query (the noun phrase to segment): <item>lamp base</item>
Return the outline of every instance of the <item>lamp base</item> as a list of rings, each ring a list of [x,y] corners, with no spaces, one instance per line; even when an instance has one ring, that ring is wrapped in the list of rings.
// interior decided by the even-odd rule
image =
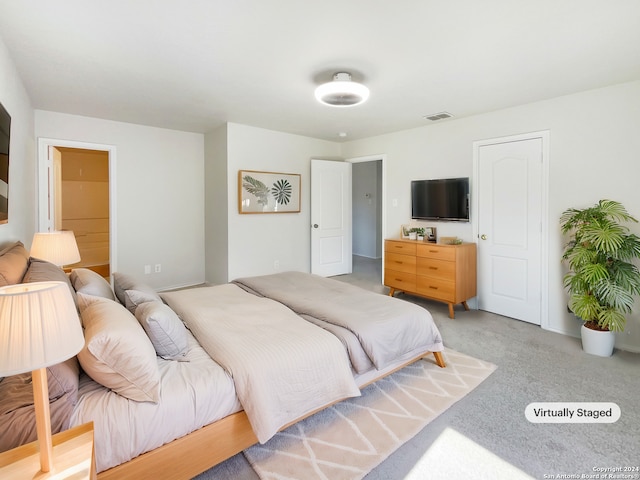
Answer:
[[[52,470],[53,466],[53,453],[48,389],[46,368],[32,371],[32,379],[34,394],[34,403],[36,419],[37,435],[39,445],[41,470],[43,472],[48,472]]]

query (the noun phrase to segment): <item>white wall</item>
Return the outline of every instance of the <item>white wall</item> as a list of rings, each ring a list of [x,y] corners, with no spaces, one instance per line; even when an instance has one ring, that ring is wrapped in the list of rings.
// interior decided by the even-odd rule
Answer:
[[[0,38],[0,101],[11,117],[11,130],[9,168],[9,184],[8,223],[0,225],[0,247],[20,239],[29,250],[36,227],[36,194],[35,190],[36,180],[36,173],[35,154],[36,148],[33,130],[34,126],[33,111],[29,97],[2,40]]]
[[[310,158],[334,158],[339,156],[340,147],[337,143],[231,123],[228,126],[227,174],[228,194],[228,244],[229,280],[243,276],[275,273],[274,262],[278,260],[281,271],[292,270],[310,272]],[[301,212],[277,214],[238,214],[238,170],[253,170],[301,174]]]
[[[398,236],[399,225],[410,220],[410,180],[418,178],[473,176],[473,141],[544,130],[550,131],[550,145],[548,227],[549,276],[548,281],[549,306],[548,313],[550,329],[578,336],[579,324],[566,310],[567,298],[562,286],[562,277],[565,271],[560,261],[564,241],[557,222],[565,208],[589,206],[602,198],[611,198],[622,202],[633,215],[640,219],[640,196],[637,191],[640,180],[640,82],[632,82],[475,116],[343,144],[342,153],[346,158],[381,153],[387,154],[387,237]],[[637,301],[636,311],[628,320],[626,332],[618,334],[617,346],[640,352],[640,305]],[[473,242],[471,224],[437,223],[438,235],[456,235]],[[640,226],[632,225],[632,230],[640,235]],[[392,205],[393,199],[398,199],[398,207]]]
[[[160,289],[204,282],[204,135],[37,110],[35,114],[35,137],[69,140],[116,146],[116,212],[110,213],[116,218],[116,263],[118,271],[133,275],[151,286]],[[162,272],[144,275],[144,265],[151,265],[153,273],[155,264],[161,264]]]
[[[227,182],[227,124],[205,135],[205,260],[205,277],[207,282],[215,284],[226,283],[228,279],[229,262],[228,257],[229,248],[228,235],[229,200],[228,191],[234,187]]]

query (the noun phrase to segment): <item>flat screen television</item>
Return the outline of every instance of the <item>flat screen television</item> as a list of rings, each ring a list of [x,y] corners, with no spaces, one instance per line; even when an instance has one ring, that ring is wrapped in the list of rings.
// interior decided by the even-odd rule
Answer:
[[[8,222],[8,193],[9,171],[9,151],[10,137],[11,117],[0,103],[0,225]]]
[[[411,182],[411,195],[412,219],[423,220],[435,220],[469,222],[469,178],[451,178],[447,179],[415,180]]]

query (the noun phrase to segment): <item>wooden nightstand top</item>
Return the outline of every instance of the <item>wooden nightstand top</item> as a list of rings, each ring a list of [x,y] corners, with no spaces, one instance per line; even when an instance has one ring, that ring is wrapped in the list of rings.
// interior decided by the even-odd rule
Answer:
[[[96,480],[93,429],[93,423],[91,422],[56,434],[52,436],[53,448],[53,461],[54,467],[51,472],[44,473],[40,471],[40,457],[37,442],[30,443],[5,452],[0,453],[0,479],[25,479],[42,480],[52,478],[67,478]]]

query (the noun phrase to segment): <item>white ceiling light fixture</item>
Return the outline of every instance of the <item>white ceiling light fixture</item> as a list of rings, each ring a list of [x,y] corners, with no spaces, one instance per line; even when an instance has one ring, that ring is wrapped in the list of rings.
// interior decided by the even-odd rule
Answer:
[[[333,81],[318,86],[315,91],[315,96],[318,101],[326,105],[338,107],[346,107],[355,106],[363,103],[369,98],[369,90],[365,85],[351,80],[351,73],[339,72],[334,74]]]

